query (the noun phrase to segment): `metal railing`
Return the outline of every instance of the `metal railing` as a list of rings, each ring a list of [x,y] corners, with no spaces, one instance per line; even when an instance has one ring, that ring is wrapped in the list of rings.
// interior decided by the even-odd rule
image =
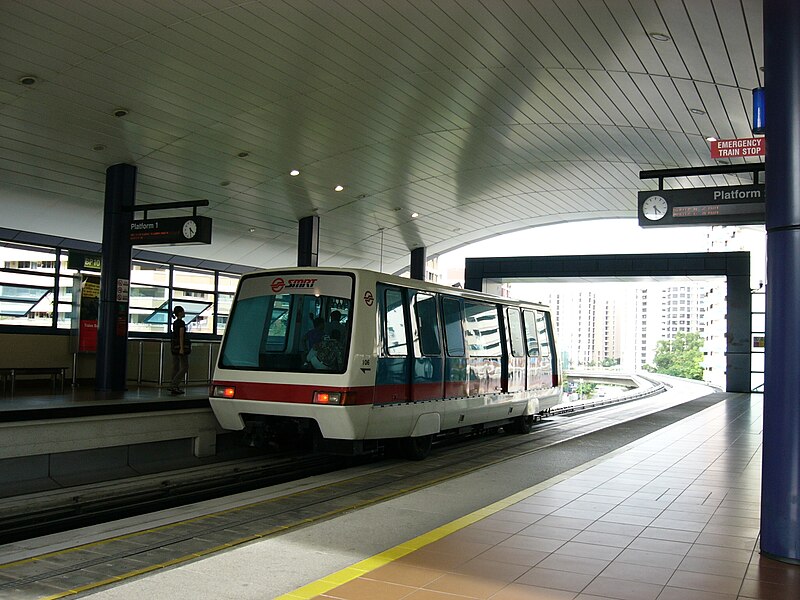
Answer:
[[[163,340],[147,338],[128,338],[127,381],[135,381],[138,385],[149,384],[161,386],[171,379],[172,369],[172,357],[170,349],[170,340]],[[192,349],[189,359],[189,368],[186,380],[187,384],[199,384],[210,383],[220,346],[220,341],[201,341],[192,341]]]

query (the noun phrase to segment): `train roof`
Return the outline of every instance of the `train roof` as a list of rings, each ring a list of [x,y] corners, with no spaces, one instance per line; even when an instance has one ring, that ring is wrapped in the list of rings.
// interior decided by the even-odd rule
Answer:
[[[365,269],[337,267],[285,267],[259,270],[247,273],[243,277],[259,275],[280,275],[292,273],[353,273],[359,281],[372,281],[391,284],[406,287],[412,287],[424,291],[444,293],[465,298],[495,302],[499,300],[512,305],[530,305],[549,310],[546,304],[539,302],[500,296],[424,281],[399,276]]]

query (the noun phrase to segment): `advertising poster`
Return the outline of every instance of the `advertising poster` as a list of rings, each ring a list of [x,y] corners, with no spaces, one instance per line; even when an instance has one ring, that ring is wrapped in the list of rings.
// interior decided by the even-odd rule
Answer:
[[[81,290],[78,308],[78,339],[77,352],[96,352],[97,348],[98,322],[98,315],[100,296],[100,279],[99,275],[85,274],[80,277],[80,286]]]

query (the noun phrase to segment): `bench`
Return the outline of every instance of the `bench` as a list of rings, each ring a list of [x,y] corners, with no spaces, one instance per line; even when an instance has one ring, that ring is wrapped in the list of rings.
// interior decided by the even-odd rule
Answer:
[[[60,378],[60,389],[62,394],[64,391],[64,383],[68,367],[6,367],[0,368],[0,376],[2,383],[3,394],[5,395],[6,385],[6,379],[10,380],[10,387],[11,397],[15,392],[16,377],[22,375],[50,375],[52,382],[52,392],[56,393],[56,383],[58,378]]]

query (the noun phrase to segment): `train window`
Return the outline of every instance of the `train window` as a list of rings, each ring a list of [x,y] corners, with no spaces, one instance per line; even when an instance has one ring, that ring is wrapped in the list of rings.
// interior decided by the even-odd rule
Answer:
[[[421,353],[426,356],[439,356],[441,353],[439,327],[438,324],[438,315],[435,296],[426,293],[418,292],[415,295],[415,309]]]
[[[471,356],[497,356],[501,355],[499,323],[496,306],[465,301],[464,305],[465,313],[465,337]]]
[[[550,337],[546,314],[541,311],[536,311],[536,320],[537,332],[540,343],[540,351],[542,356],[546,357],[550,357],[550,346],[549,341]]]
[[[529,357],[530,356],[539,356],[540,351],[537,333],[536,315],[534,311],[527,310],[523,310],[523,315],[526,337],[526,344]]]
[[[220,356],[220,367],[235,369],[255,369],[263,371],[296,372],[316,371],[343,372],[346,368],[346,352],[349,342],[349,332],[345,326],[343,332],[326,334],[323,317],[327,308],[335,306],[341,312],[350,313],[353,277],[336,275],[320,275],[315,278],[302,279],[259,274],[244,277],[235,298]],[[315,318],[319,324],[315,330]]]
[[[462,323],[461,308],[461,304],[459,300],[454,298],[442,298],[442,307],[445,329],[445,334],[447,353],[449,356],[458,357],[465,356],[464,335]]]
[[[387,289],[385,293],[385,327],[386,351],[389,356],[405,356],[408,354],[405,322],[405,315],[402,291],[395,289]]]
[[[509,332],[509,336],[511,344],[511,355],[517,357],[525,356],[525,349],[523,339],[522,323],[519,309],[513,308],[509,308],[507,312]]]

